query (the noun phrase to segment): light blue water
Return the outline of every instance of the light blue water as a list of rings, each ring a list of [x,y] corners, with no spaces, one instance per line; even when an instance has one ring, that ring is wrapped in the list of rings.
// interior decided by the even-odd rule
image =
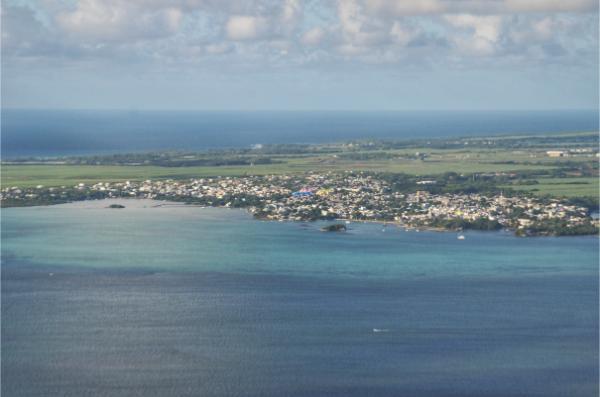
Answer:
[[[517,133],[539,133],[569,131],[598,131],[598,110],[564,111],[431,112],[163,112],[2,110],[2,157],[6,159],[23,156],[51,156],[174,149],[193,150],[229,147],[245,147],[258,143],[318,143],[370,138],[387,139],[430,138]]]
[[[496,276],[522,274],[551,273],[588,274],[597,259],[593,237],[529,239],[517,238],[510,233],[466,233],[466,241],[458,241],[456,233],[423,232],[407,231],[393,226],[385,227],[374,223],[352,224],[346,234],[323,233],[318,230],[326,223],[273,222],[253,220],[246,211],[182,206],[153,208],[151,201],[125,200],[125,211],[105,209],[107,201],[54,206],[3,210],[3,257],[34,263],[91,267],[140,268],[155,270],[190,271],[245,272],[305,276],[378,278],[399,277]]]
[[[562,238],[517,238],[507,233],[466,233],[466,240],[457,240],[455,233],[415,232],[373,224],[351,224],[348,233],[320,233],[318,223],[259,222],[242,211],[193,208],[149,208],[145,201],[127,201],[125,210],[105,209],[105,202],[2,210],[2,394],[8,396],[92,395],[109,396],[309,396],[320,395],[347,396],[595,396],[598,392],[598,239],[594,237]]]

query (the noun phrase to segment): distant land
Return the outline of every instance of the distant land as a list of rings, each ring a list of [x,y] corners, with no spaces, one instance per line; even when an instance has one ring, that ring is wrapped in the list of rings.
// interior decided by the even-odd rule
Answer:
[[[408,227],[450,230],[472,229],[487,230],[510,229],[519,235],[573,235],[598,233],[598,134],[589,132],[518,136],[499,136],[400,140],[359,140],[328,144],[303,145],[299,144],[255,145],[248,148],[195,151],[172,151],[44,158],[26,157],[2,162],[2,207],[47,205],[85,200],[127,197],[175,201],[205,206],[246,208],[259,219],[304,221],[321,220],[350,220],[392,222]]]
[[[140,181],[148,179],[186,179],[202,177],[260,175],[317,172],[361,171],[405,174],[415,176],[433,176],[451,172],[468,175],[487,173],[518,172],[519,177],[507,182],[510,188],[542,195],[565,196],[598,196],[598,132],[568,133],[437,139],[359,140],[317,145],[285,144],[261,145],[235,149],[219,149],[199,151],[169,151],[107,154],[94,156],[71,156],[47,158],[23,157],[3,161],[1,171],[3,187],[14,186],[25,188],[41,185],[48,187],[82,183],[91,184],[99,182]]]
[[[598,131],[598,110],[546,111],[415,111],[393,112],[309,112],[305,111],[285,112],[214,112],[170,111],[12,110],[2,109],[2,159],[8,159],[26,156],[55,156],[118,153],[139,151],[202,150],[220,148],[241,148],[256,144],[318,144],[360,139],[390,139],[439,138],[523,133],[534,134],[575,131]]]

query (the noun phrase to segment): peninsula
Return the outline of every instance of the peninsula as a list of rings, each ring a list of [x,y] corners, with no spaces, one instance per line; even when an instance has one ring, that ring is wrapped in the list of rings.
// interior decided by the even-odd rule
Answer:
[[[486,230],[511,229],[519,236],[597,234],[598,180],[598,137],[596,133],[535,137],[469,138],[450,141],[358,142],[344,144],[261,147],[260,153],[253,153],[253,149],[221,152],[221,163],[228,164],[235,159],[252,164],[230,176],[219,176],[219,171],[231,171],[225,166],[208,165],[197,173],[215,172],[215,176],[189,176],[190,170],[197,170],[197,160],[191,167],[185,162],[193,156],[174,153],[132,155],[138,165],[124,165],[128,155],[96,156],[92,158],[33,159],[4,162],[3,181],[13,172],[37,171],[40,167],[51,170],[87,171],[93,161],[107,167],[118,165],[133,173],[158,169],[157,174],[168,169],[170,177],[107,181],[99,175],[96,180],[50,186],[12,181],[10,187],[2,187],[0,198],[3,207],[41,205],[110,198],[142,198],[175,201],[204,206],[245,208],[259,219],[289,221],[334,220],[392,222],[405,227],[453,230],[471,229]],[[253,158],[259,158],[263,164],[281,164],[280,169],[271,169],[272,173],[253,173]],[[539,187],[553,184],[567,188],[567,194],[539,191]],[[449,165],[445,172],[408,173],[419,166],[424,170],[439,169],[440,163]],[[317,170],[291,170],[292,166],[310,161]],[[352,168],[344,170],[335,167],[339,158],[352,162]],[[219,156],[215,153],[199,153],[195,158]],[[461,168],[469,167],[471,172],[456,172]],[[141,166],[140,161],[160,164]],[[563,150],[547,150],[558,145]],[[28,182],[31,178],[24,176],[21,180]],[[381,169],[383,158],[387,168]],[[414,150],[424,145],[430,148]]]

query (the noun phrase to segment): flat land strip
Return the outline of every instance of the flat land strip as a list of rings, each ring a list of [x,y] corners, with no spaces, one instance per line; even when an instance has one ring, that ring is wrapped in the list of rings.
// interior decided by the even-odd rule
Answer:
[[[80,183],[91,184],[99,182],[140,181],[151,179],[186,179],[203,177],[261,175],[299,174],[309,172],[367,171],[403,174],[426,177],[452,172],[463,174],[519,173],[524,176],[503,186],[512,189],[536,194],[566,197],[599,195],[597,145],[598,133],[555,134],[546,136],[517,136],[469,138],[449,140],[420,141],[404,144],[362,141],[354,144],[303,145],[299,153],[278,153],[276,148],[263,153],[256,153],[248,149],[242,153],[179,154],[174,152],[169,155],[170,166],[154,165],[153,161],[131,164],[123,164],[123,158],[115,161],[100,156],[97,164],[86,159],[74,165],[69,159],[59,159],[35,161],[4,162],[1,169],[2,188],[15,186],[26,188],[42,185],[46,187],[69,186]],[[222,165],[211,165],[211,161],[207,161],[207,165],[194,165],[193,161],[207,158],[244,159],[248,164]],[[561,151],[565,154],[557,157],[548,155],[550,151]],[[135,160],[144,159],[143,154],[138,154]],[[263,160],[254,163],[252,159]]]

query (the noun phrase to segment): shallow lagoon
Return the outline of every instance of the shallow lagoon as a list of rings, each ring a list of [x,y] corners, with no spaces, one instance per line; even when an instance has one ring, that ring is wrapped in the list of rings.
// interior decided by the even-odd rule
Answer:
[[[126,209],[106,209],[110,201],[88,202],[57,206],[2,210],[2,391],[4,395],[211,396],[413,395],[418,396],[593,396],[598,394],[598,238],[517,238],[509,233],[465,233],[466,240],[457,240],[456,233],[406,231],[389,225],[352,223],[346,233],[320,233],[321,223],[269,222],[254,221],[245,211],[167,205],[158,207],[156,201],[126,200]]]

